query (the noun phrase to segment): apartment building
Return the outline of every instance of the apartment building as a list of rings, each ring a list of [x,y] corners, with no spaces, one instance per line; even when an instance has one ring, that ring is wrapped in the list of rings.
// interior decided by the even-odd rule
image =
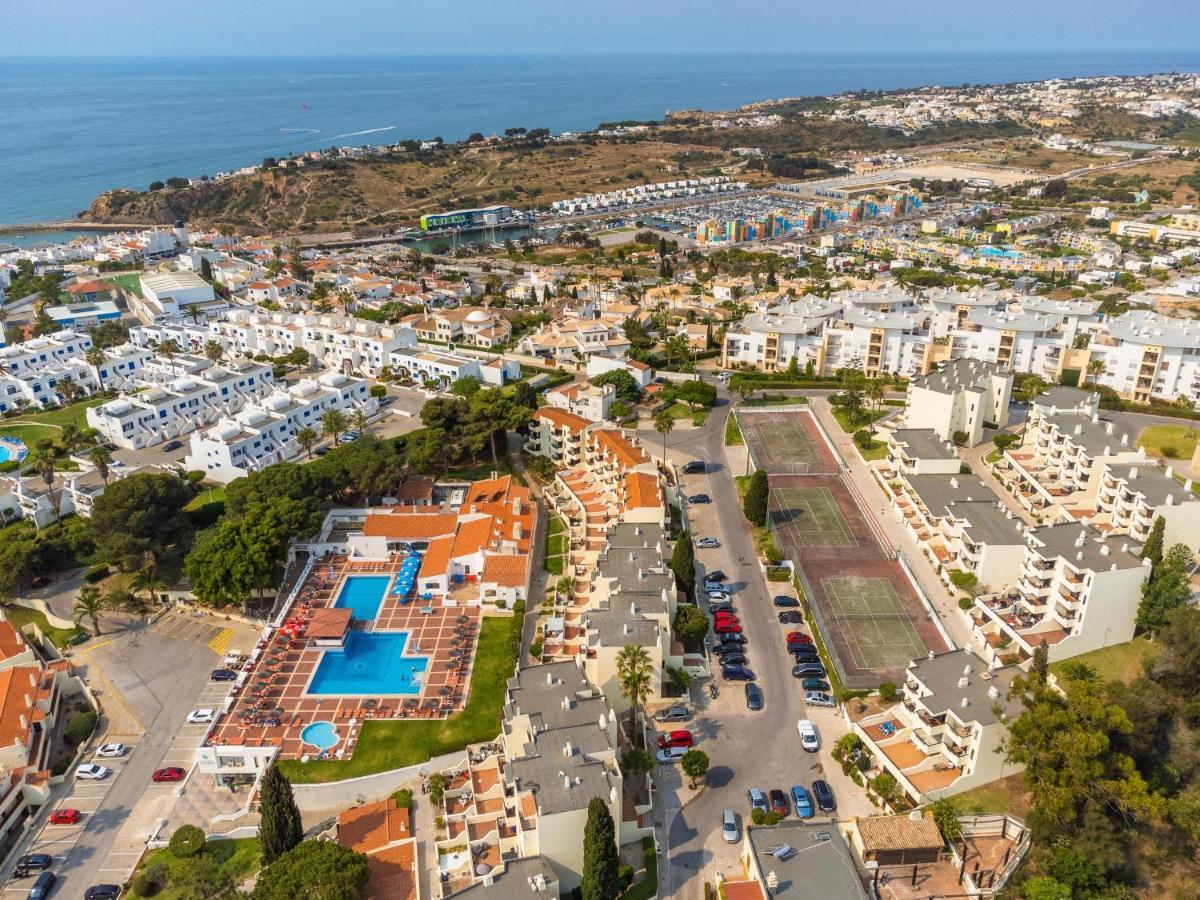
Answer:
[[[96,429],[104,439],[127,449],[138,449],[183,436],[226,415],[234,414],[247,403],[266,396],[274,386],[272,370],[269,365],[247,361],[242,361],[220,366],[212,366],[204,370],[202,375],[183,375],[162,385],[146,382],[151,386],[88,409],[85,414],[89,427]]]
[[[1087,524],[1067,523],[1030,530],[1019,580],[1005,591],[978,597],[972,615],[975,622],[974,633],[986,656],[1030,656],[1039,645],[1046,645],[1053,661],[1133,639],[1142,583],[1149,571],[1150,562],[1139,557],[1141,548],[1124,535],[1107,535]]]
[[[750,368],[772,371],[787,369],[792,360],[796,360],[798,369],[803,369],[811,361],[815,367],[819,359],[825,325],[841,316],[843,307],[837,299],[807,296],[799,300],[746,316],[738,324],[727,329],[722,347],[721,364],[722,368]]]
[[[216,339],[225,349],[230,350],[231,345],[222,341],[218,332],[215,336],[211,328],[213,323],[198,324],[189,321],[173,322],[163,321],[133,326],[129,330],[129,342],[139,349],[152,350],[161,345],[170,342],[183,353],[200,353],[209,339]]]
[[[933,429],[899,428],[890,432],[887,439],[888,449],[884,471],[885,477],[934,474],[953,475],[960,471],[962,464],[952,443],[943,439]]]
[[[391,373],[403,379],[411,379],[421,382],[433,382],[439,389],[447,388],[460,378],[473,378],[488,386],[498,387],[521,378],[520,363],[499,357],[479,358],[448,351],[410,347],[392,351],[389,356]]]
[[[1088,347],[1092,358],[1102,361],[1104,369],[1099,381],[1139,404],[1161,399],[1170,402],[1181,396],[1195,403],[1200,402],[1200,323],[1135,308],[1107,323],[1107,334],[1094,339]]]
[[[592,422],[600,422],[608,419],[612,405],[615,399],[615,388],[611,385],[596,385],[586,382],[571,382],[545,391],[545,401],[547,406],[568,412]]]
[[[211,286],[194,272],[178,272],[154,273],[143,274],[140,278],[140,292],[127,292],[126,296],[130,311],[138,320],[145,324],[162,321],[174,321],[188,318],[194,321],[213,318],[222,314],[229,309],[229,302],[216,294]]]
[[[593,421],[566,410],[545,405],[535,412],[529,426],[524,448],[529,453],[546,457],[559,466],[568,468],[580,465],[583,458],[584,436],[593,425]]]
[[[913,378],[908,384],[905,414],[906,427],[910,429],[931,429],[944,441],[954,440],[956,435],[965,435],[964,446],[974,446],[982,441],[984,426],[1002,428],[1007,424],[1013,379],[1012,372],[996,364],[969,359],[955,359],[942,365],[938,370]]]
[[[191,431],[189,452],[183,464],[190,470],[202,471],[208,479],[225,483],[273,464],[294,458],[303,450],[296,440],[297,433],[307,427],[321,434],[321,419],[329,411],[336,410],[346,414],[360,410],[370,417],[378,411],[378,401],[370,395],[368,382],[336,372],[327,372],[314,379],[303,379],[295,384],[249,400],[238,410],[225,413],[208,429]]]
[[[996,668],[966,647],[910,662],[900,701],[886,711],[856,721],[852,726],[881,768],[895,777],[910,802],[918,804],[959,793],[1019,772],[1023,767],[1007,763],[1001,745],[1007,731],[1006,722],[1021,713],[1020,700],[1008,697],[1012,680],[1023,673],[1015,666]]]
[[[460,343],[466,346],[488,349],[503,343],[511,337],[512,329],[506,318],[494,311],[484,307],[463,307],[455,309],[441,311],[428,315],[414,315],[403,318],[400,324],[412,329],[420,340],[448,343]]]
[[[1168,548],[1178,543],[1186,544],[1194,553],[1200,552],[1200,497],[1193,493],[1191,480],[1177,481],[1172,467],[1163,468],[1150,461],[1139,463],[1105,463],[1098,493],[1095,515],[1088,518],[1092,524],[1129,537],[1134,543],[1143,544],[1148,540],[1154,521],[1161,517],[1164,521],[1164,546]]]

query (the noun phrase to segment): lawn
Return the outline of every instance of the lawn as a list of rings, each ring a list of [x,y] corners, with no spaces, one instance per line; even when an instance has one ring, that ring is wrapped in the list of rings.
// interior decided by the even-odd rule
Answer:
[[[864,408],[852,417],[846,409],[834,408],[833,415],[845,433],[850,434],[871,424],[888,413],[888,409],[873,410]]]
[[[728,415],[725,431],[724,442],[725,446],[742,446],[745,442],[734,414],[732,412]]]
[[[569,538],[566,533],[566,525],[561,517],[552,514],[549,520],[546,538],[544,569],[549,573],[555,575],[562,575]]]
[[[0,421],[0,436],[14,437],[24,441],[32,451],[38,442],[46,438],[55,438],[63,425],[75,423],[81,428],[86,427],[85,409],[105,402],[106,398],[100,397],[90,397],[69,406],[59,407],[41,412],[24,413],[7,420]],[[4,424],[5,421],[20,424]]]
[[[1190,460],[1196,447],[1198,434],[1197,428],[1180,425],[1153,425],[1145,428],[1138,437],[1138,446],[1145,447],[1150,454],[1171,459]]]
[[[324,783],[363,776],[426,762],[433,757],[476,743],[493,740],[498,734],[507,681],[513,674],[516,662],[514,653],[522,622],[521,614],[506,618],[490,617],[483,620],[467,705],[463,710],[444,720],[386,721],[373,720],[365,722],[352,758],[347,761],[281,761],[280,767],[288,779],[295,783]]]
[[[808,403],[808,399],[803,396],[790,396],[782,394],[775,394],[771,395],[764,395],[750,398],[742,402],[741,406],[752,407],[784,406],[793,405],[803,405]]]
[[[1075,663],[1083,663],[1095,670],[1101,683],[1107,683],[1115,680],[1128,684],[1141,674],[1143,661],[1153,657],[1158,651],[1158,645],[1151,643],[1147,636],[1143,635],[1127,642],[1109,646],[1051,664],[1050,669],[1052,673],[1060,674],[1065,666]]]
[[[674,420],[691,420],[695,412],[686,404],[677,400],[663,410]]]
[[[101,279],[110,282],[123,290],[136,296],[141,297],[140,274],[123,274],[114,276],[106,276]]]
[[[200,494],[199,494],[190,501],[184,509],[188,511],[195,511],[211,504],[219,503],[224,504],[226,495],[226,490],[224,486],[210,486],[204,488]]]
[[[1007,813],[1025,819],[1029,809],[1029,797],[1025,787],[1022,774],[1016,774],[961,793],[950,798],[956,808],[963,814],[977,814]]]
[[[146,855],[139,870],[143,872],[152,865],[159,864],[166,866],[168,873],[166,886],[154,896],[163,900],[172,900],[192,895],[179,888],[173,887],[170,883],[174,875],[183,871],[196,860],[207,854],[218,862],[222,873],[228,873],[238,885],[261,867],[259,838],[243,838],[245,839],[213,841],[207,844],[202,854],[188,860],[176,858],[168,848],[153,850]]]
[[[19,630],[30,624],[36,624],[42,632],[57,648],[62,649],[68,646],[72,640],[88,633],[84,629],[77,626],[70,629],[62,629],[51,626],[43,613],[39,611],[14,605],[7,605],[3,607],[4,616]],[[100,624],[103,628],[103,616]]]
[[[856,449],[865,461],[871,461],[886,458],[888,450],[887,443],[877,438],[872,438],[872,445],[870,449],[863,449],[855,440],[854,444]]]

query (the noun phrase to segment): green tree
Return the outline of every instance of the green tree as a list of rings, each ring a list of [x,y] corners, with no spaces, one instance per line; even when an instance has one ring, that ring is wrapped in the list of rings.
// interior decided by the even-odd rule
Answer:
[[[1049,876],[1039,876],[1027,880],[1021,887],[1022,896],[1027,900],[1072,900],[1073,892],[1069,886],[1061,883]]]
[[[515,386],[513,392],[513,400],[516,405],[533,410],[537,409],[539,405],[539,400],[537,392],[527,381],[519,381]]]
[[[953,802],[947,798],[942,798],[931,803],[929,810],[944,840],[949,844],[954,844],[962,838],[962,831],[958,811]]]
[[[451,386],[451,393],[459,397],[469,399],[481,390],[482,386],[478,380],[473,377],[465,376],[457,379]]]
[[[148,605],[152,605],[160,592],[165,591],[168,587],[167,583],[158,575],[152,566],[144,566],[134,573],[127,586],[129,591],[135,595],[145,595],[145,600]]]
[[[105,559],[127,571],[141,567],[147,563],[157,564],[167,549],[183,542],[190,534],[189,520],[181,513],[193,495],[192,486],[175,475],[167,473],[135,473],[112,484],[94,501],[91,520],[99,554]]]
[[[637,382],[629,372],[623,369],[615,369],[604,373],[592,379],[592,384],[599,386],[612,385],[616,399],[635,404],[640,399],[642,391]]]
[[[715,404],[717,395],[716,386],[707,382],[696,380],[684,382],[675,387],[673,391],[675,397],[679,400],[686,403],[693,409],[700,407],[710,408]]]
[[[1150,559],[1152,566],[1157,566],[1163,561],[1165,520],[1162,516],[1156,516],[1149,535],[1143,547],[1141,555],[1143,559]],[[1150,574],[1153,579],[1153,567]]]
[[[690,604],[679,604],[673,624],[676,636],[682,641],[686,649],[692,652],[698,651],[702,645],[710,626],[708,618],[699,608]]]
[[[110,472],[109,465],[112,460],[111,452],[104,445],[98,444],[89,449],[88,456],[97,473],[101,478],[106,488],[107,488]]]
[[[290,783],[274,763],[263,775],[260,785],[260,806],[261,820],[259,833],[264,863],[269,864],[297,846],[304,839],[300,813],[294,799]]]
[[[308,840],[302,842],[263,869],[250,896],[251,900],[359,900],[364,894],[370,873],[366,856],[342,847],[334,841]]]
[[[680,762],[683,773],[689,778],[691,787],[695,788],[698,781],[704,778],[710,764],[709,756],[703,751],[692,747],[685,753]]]
[[[207,340],[203,347],[203,353],[206,359],[214,364],[219,362],[225,357],[225,351],[222,345],[216,340]]]
[[[599,797],[593,797],[589,802],[583,840],[583,865],[580,888],[582,900],[614,900],[620,892],[618,872],[620,864],[615,837],[615,824],[605,801]]]
[[[652,668],[649,656],[645,648],[634,644],[628,644],[619,651],[616,658],[616,671],[622,694],[629,700],[634,721],[650,691],[652,674]]]
[[[747,519],[752,525],[759,526],[765,525],[767,520],[769,492],[769,481],[766,471],[758,468],[752,476],[743,504],[744,513]]]
[[[306,453],[310,460],[313,455],[313,450],[320,438],[317,432],[309,426],[305,426],[298,431],[296,435],[296,440],[298,444]]]
[[[653,755],[647,750],[641,749],[630,749],[621,755],[620,768],[625,777],[637,777],[645,775],[654,768],[655,762]]]
[[[94,632],[97,636],[101,634],[99,615],[106,609],[106,602],[97,587],[87,585],[80,588],[72,611],[74,621],[78,624],[85,618],[89,618],[92,623]]]
[[[54,483],[57,471],[57,458],[54,449],[41,449],[34,456],[34,469],[42,479],[48,490],[56,522],[61,521],[60,512],[60,494],[54,490]]]
[[[667,457],[667,437],[674,427],[674,421],[670,414],[664,409],[655,414],[653,421],[654,427],[657,432],[662,435],[663,441],[663,460],[665,465]]]
[[[693,541],[688,531],[683,531],[679,536],[672,551],[671,568],[675,575],[678,588],[684,591],[689,598],[693,597],[695,586],[695,558]]]
[[[324,437],[332,437],[335,448],[340,442],[340,435],[347,429],[347,419],[341,411],[336,409],[330,409],[324,413],[321,419],[321,432]]]
[[[1139,604],[1136,623],[1138,628],[1153,634],[1166,624],[1168,613],[1190,602],[1192,595],[1188,574],[1192,558],[1191,550],[1185,545],[1177,544],[1169,549],[1161,562],[1150,569],[1151,577],[1142,582],[1142,599]]]

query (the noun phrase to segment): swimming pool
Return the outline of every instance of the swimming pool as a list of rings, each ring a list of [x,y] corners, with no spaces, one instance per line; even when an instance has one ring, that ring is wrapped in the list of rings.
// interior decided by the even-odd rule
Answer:
[[[429,657],[405,655],[404,650],[410,634],[402,631],[378,632],[350,631],[343,649],[325,651],[306,692],[316,695],[365,696],[416,695],[420,693],[423,675],[429,664]]]
[[[301,733],[301,741],[322,750],[328,750],[336,746],[339,741],[337,731],[333,723],[326,721],[319,721],[306,726]]]
[[[22,462],[26,458],[28,451],[27,447],[24,442],[17,438],[5,437],[0,437],[0,464],[12,461]]]
[[[357,620],[366,621],[374,620],[383,601],[391,579],[391,575],[373,576],[354,575],[346,577],[335,603],[335,607],[351,609],[353,618]]]
[[[1000,258],[1015,259],[1021,256],[1021,252],[1011,249],[1003,248],[995,246],[985,246],[978,249],[978,255],[994,258]]]

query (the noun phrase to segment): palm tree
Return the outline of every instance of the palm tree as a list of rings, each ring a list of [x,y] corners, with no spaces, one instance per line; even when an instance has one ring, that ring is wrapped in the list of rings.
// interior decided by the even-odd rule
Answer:
[[[616,665],[618,679],[622,693],[630,702],[634,721],[636,724],[638,712],[649,694],[652,671],[649,655],[643,647],[632,644],[623,647],[617,654]]]
[[[110,452],[104,445],[98,444],[89,449],[89,458],[106,487],[108,482],[109,474],[109,463],[113,460]]]
[[[330,409],[321,417],[321,425],[322,435],[328,437],[332,437],[335,447],[339,445],[340,434],[346,430],[347,424],[346,417],[341,411],[334,409]]]
[[[133,595],[145,594],[148,602],[153,603],[157,594],[168,588],[167,583],[157,575],[156,570],[151,566],[145,566],[133,574],[128,584],[128,589]]]
[[[68,423],[62,427],[59,436],[59,443],[67,454],[71,454],[86,444],[89,439],[88,435],[84,429],[81,429],[73,423]]]
[[[48,488],[53,511],[54,511],[56,522],[61,522],[59,511],[59,498],[53,487],[56,474],[56,455],[54,449],[43,449],[36,454],[33,466]]]
[[[66,404],[71,404],[79,395],[83,389],[71,376],[65,376],[58,380],[56,387],[56,391],[63,399]]]
[[[298,431],[296,435],[297,443],[307,452],[308,458],[312,459],[313,449],[319,439],[318,433],[311,427],[305,426]]]
[[[214,364],[218,363],[225,355],[225,349],[217,340],[207,340],[203,347],[203,353],[206,358]]]
[[[1099,378],[1105,371],[1105,362],[1101,359],[1091,359],[1087,365],[1087,374],[1092,377],[1093,382],[1098,382]]]
[[[870,379],[866,384],[864,392],[875,408],[878,409],[882,403],[886,391],[884,379]]]
[[[664,409],[655,414],[653,421],[655,430],[659,432],[663,438],[663,463],[666,464],[667,458],[667,435],[673,430],[674,424],[674,420],[671,416],[668,411]]]
[[[165,358],[171,364],[175,356],[181,352],[178,342],[174,339],[168,339],[159,343],[155,348],[157,353]]]
[[[118,585],[114,585],[104,592],[103,599],[106,608],[111,609],[116,609],[136,605],[140,607],[142,605],[140,599],[125,588]]]
[[[200,316],[200,309],[198,305],[194,304],[187,304],[184,308],[184,314],[188,316],[192,319],[193,324],[197,323]]]
[[[99,387],[103,389],[103,382],[98,368],[106,362],[107,356],[101,348],[93,346],[88,348],[84,355],[85,360],[93,369],[96,380]]]
[[[107,605],[105,598],[101,596],[100,592],[95,586],[87,585],[79,590],[73,610],[74,620],[77,625],[85,618],[90,618],[92,623],[95,635],[101,635],[101,630],[99,620],[99,614],[105,610]]]

